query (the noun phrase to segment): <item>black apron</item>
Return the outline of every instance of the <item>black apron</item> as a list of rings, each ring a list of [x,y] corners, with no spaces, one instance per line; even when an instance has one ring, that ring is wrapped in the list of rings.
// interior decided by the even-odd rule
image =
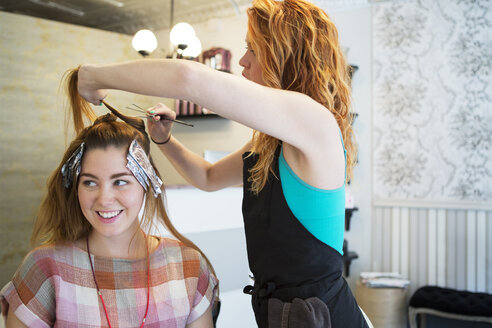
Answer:
[[[301,224],[288,207],[283,193],[278,166],[279,147],[276,152],[274,163],[275,176],[269,174],[268,182],[257,196],[250,191],[251,186],[249,169],[253,167],[257,160],[257,154],[243,153],[243,178],[244,192],[242,208],[245,228],[249,265],[255,280],[254,286],[246,286],[244,292],[252,295],[252,304],[258,326],[262,328],[268,327],[268,304],[270,297],[285,302],[291,302],[296,298],[305,300],[314,297],[321,299],[328,307],[331,326],[337,328],[368,327],[358,306],[342,274],[343,270],[343,258],[339,252],[317,239]]]

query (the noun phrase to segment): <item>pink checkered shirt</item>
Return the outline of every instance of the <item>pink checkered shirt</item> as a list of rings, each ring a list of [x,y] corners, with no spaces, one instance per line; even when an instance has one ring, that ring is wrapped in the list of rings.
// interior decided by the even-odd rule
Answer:
[[[109,327],[100,300],[99,300],[86,251],[76,247],[71,244],[63,245],[37,247],[28,254],[10,282],[0,292],[2,310],[5,314],[10,305],[14,313],[26,326],[34,327]],[[183,327],[199,318],[210,306],[216,297],[218,281],[209,271],[206,262],[199,252],[173,239],[161,238],[158,248],[150,254],[151,283],[149,312],[144,327],[159,327],[174,328]],[[146,260],[117,259],[92,256],[97,280],[105,302],[112,327],[139,327],[145,314],[147,295],[147,274]]]

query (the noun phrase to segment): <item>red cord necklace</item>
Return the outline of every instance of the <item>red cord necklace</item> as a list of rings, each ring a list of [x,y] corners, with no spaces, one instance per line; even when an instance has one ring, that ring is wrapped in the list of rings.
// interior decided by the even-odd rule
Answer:
[[[88,236],[86,237],[87,251],[94,281],[96,286],[97,292],[101,300],[107,321],[110,328],[111,328],[111,325],[108,314],[107,309],[97,282],[93,265],[90,253]],[[146,247],[146,251],[147,273],[147,296],[146,309],[145,314],[140,327],[141,328],[144,326],[148,312],[149,306],[150,281],[150,264],[148,244],[145,239]]]

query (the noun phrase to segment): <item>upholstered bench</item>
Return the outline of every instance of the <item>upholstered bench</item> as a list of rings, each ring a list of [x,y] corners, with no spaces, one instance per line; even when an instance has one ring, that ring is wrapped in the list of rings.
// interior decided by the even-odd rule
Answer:
[[[492,327],[492,295],[483,293],[478,293],[431,286],[425,286],[418,289],[412,296],[410,300],[408,313],[410,328],[417,328],[417,317],[419,314],[422,320],[427,315],[431,315],[446,318],[450,320],[471,321],[483,323],[483,325]]]

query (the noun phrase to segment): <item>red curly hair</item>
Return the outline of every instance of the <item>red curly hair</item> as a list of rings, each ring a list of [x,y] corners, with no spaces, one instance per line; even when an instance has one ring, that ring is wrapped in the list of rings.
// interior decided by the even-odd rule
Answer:
[[[351,178],[356,155],[356,147],[351,125],[353,116],[350,110],[350,81],[349,72],[350,68],[347,64],[338,39],[338,32],[334,24],[322,9],[305,0],[254,0],[251,8],[248,9],[248,41],[256,55],[262,71],[263,80],[268,87],[300,92],[309,96],[332,112],[336,119],[341,131],[347,153],[347,180]],[[255,130],[253,137],[253,151],[259,154],[259,160],[250,171],[253,191],[257,193],[266,185],[268,173],[273,171],[272,165],[275,151],[280,141],[273,137]]]

